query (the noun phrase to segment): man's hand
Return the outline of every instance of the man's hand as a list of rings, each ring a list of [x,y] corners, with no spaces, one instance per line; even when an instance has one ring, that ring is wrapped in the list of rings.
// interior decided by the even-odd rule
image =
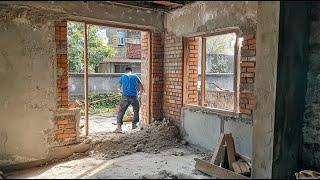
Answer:
[[[116,89],[118,90],[118,94],[121,95],[122,93],[121,94],[121,89],[120,88]]]

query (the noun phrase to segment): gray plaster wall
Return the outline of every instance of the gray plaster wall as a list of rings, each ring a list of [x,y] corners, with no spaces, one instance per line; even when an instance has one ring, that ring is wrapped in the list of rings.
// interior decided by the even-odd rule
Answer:
[[[58,2],[54,1],[40,2],[10,2],[0,2],[0,100],[0,165],[12,164],[39,160],[47,158],[49,150],[52,145],[53,139],[52,135],[53,127],[53,120],[55,115],[57,98],[56,94],[56,60],[55,29],[54,22],[58,20],[64,20],[73,17],[85,19],[99,19],[105,22],[115,21],[140,27],[147,27],[151,29],[160,30],[163,26],[162,14],[157,12],[122,7],[109,4],[105,2]]]
[[[116,92],[117,88],[118,82],[122,74],[120,73],[95,73],[93,74],[89,74],[88,77],[88,83],[89,95],[98,94],[103,94],[109,92]],[[69,73],[68,84],[68,90],[69,96],[79,96],[84,95],[84,79],[83,74],[79,74]],[[141,79],[140,75],[141,74],[137,74]]]
[[[255,107],[253,113],[253,139],[252,146],[253,144],[252,171],[252,178],[272,178],[273,143],[274,135],[275,106],[276,94],[277,69],[278,51],[279,20],[280,2],[266,2],[262,1],[258,3],[258,10],[257,41],[255,86],[255,90],[254,92],[256,99]]]
[[[182,110],[183,121],[182,124],[182,130],[183,138],[189,142],[193,144],[201,146],[209,150],[213,151],[217,144],[221,133],[232,133],[234,140],[236,152],[251,159],[252,155],[252,125],[243,121],[239,121],[236,117],[228,117],[224,115],[218,113],[210,112],[210,110],[204,110],[200,108],[194,107],[184,107]]]
[[[301,158],[305,168],[312,169],[320,171],[320,133],[320,70],[320,13],[320,3],[316,1],[312,2],[311,19],[312,19],[310,31],[310,36],[309,45],[310,49],[309,56],[309,69],[307,75],[307,87],[305,111],[304,115],[303,126],[303,139],[302,154]]]
[[[178,36],[182,36],[190,34],[197,32],[204,32],[214,30],[221,28],[232,27],[238,26],[242,32],[246,34],[255,34],[257,21],[257,1],[200,1],[187,5],[182,8],[165,15],[165,28],[169,33],[173,33]]]
[[[42,20],[37,13],[30,10],[10,8],[4,6],[0,6],[0,80],[1,84],[0,89],[0,164],[16,162],[22,162],[45,158],[47,154],[50,140],[48,136],[53,125],[52,123],[56,107],[56,68],[55,45],[55,32],[54,23],[51,18],[42,13]]]

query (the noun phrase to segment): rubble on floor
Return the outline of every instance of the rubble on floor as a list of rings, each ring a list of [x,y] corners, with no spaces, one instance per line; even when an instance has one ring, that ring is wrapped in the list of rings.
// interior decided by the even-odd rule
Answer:
[[[5,179],[4,173],[1,171],[0,172],[0,179]]]
[[[180,140],[179,129],[167,120],[157,121],[141,129],[143,130],[135,130],[131,132],[127,133],[104,133],[96,134],[92,136],[93,142],[94,144],[92,150],[90,150],[89,155],[97,157],[98,155],[100,159],[113,159],[122,156],[131,154],[137,152],[155,153],[159,153],[159,151],[174,147],[181,145]],[[183,143],[186,144],[186,142]]]
[[[297,173],[295,173],[296,179],[320,179],[320,173],[318,172],[313,171],[309,170],[305,170],[301,171]]]
[[[187,175],[183,174],[175,174],[171,172],[165,171],[167,170],[163,170],[161,171],[156,175],[145,175],[140,177],[140,179],[193,179],[193,178]]]

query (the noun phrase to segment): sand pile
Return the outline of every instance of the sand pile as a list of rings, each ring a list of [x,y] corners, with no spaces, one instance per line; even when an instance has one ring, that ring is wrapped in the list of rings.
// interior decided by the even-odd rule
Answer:
[[[94,142],[93,148],[90,152],[90,155],[104,159],[111,159],[130,154],[137,152],[158,153],[163,150],[178,146],[180,141],[179,129],[175,126],[169,121],[164,120],[162,121],[157,121],[144,128],[141,130],[133,131],[129,133],[125,134],[119,133],[111,133],[97,134],[92,137]]]

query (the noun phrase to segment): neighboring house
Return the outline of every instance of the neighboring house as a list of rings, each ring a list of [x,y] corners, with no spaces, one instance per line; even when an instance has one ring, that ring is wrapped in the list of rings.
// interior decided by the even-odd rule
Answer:
[[[107,45],[111,46],[117,50],[116,56],[112,57],[104,58],[102,62],[99,64],[98,73],[124,73],[127,66],[131,67],[135,73],[141,73],[141,45],[140,41],[141,35],[140,31],[129,30],[110,28],[106,29],[106,30],[106,36],[108,40]]]

